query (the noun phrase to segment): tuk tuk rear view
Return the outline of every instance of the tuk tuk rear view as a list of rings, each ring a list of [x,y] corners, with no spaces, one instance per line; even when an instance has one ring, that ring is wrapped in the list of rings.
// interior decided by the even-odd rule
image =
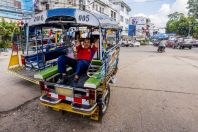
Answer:
[[[32,70],[34,79],[30,79],[38,81],[41,89],[41,95],[40,100],[42,105],[46,106],[58,111],[65,111],[87,116],[95,120],[101,120],[103,115],[107,110],[110,98],[110,83],[113,83],[118,69],[118,64],[120,47],[119,43],[121,31],[116,22],[107,16],[71,8],[58,8],[56,9],[52,9],[35,15],[27,24],[25,28],[26,33],[26,37],[30,37],[28,32],[31,28],[36,30],[35,40],[36,37],[36,50],[40,49],[41,52],[36,51],[36,59],[38,62],[42,61],[42,66],[40,62],[36,68],[33,62],[35,60],[30,60],[29,56],[22,57],[23,62],[22,67],[27,70],[30,65]],[[83,49],[85,40],[89,40],[92,48],[97,43],[97,50],[91,56],[90,62],[88,64],[88,68],[79,76],[78,81],[74,84],[74,80],[76,76],[76,69],[70,65],[65,64],[65,73],[66,79],[64,82],[60,83],[63,74],[59,72],[59,59],[62,55],[77,61],[79,60],[77,59],[79,52],[74,50],[78,41]],[[45,45],[43,31],[45,29],[57,31],[59,35],[54,42],[55,44],[52,46],[47,43]],[[51,47],[48,49],[45,47]]]

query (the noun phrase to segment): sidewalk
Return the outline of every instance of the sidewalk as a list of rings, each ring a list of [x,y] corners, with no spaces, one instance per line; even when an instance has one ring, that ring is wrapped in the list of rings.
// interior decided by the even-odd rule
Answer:
[[[10,53],[8,52],[2,52],[0,55],[0,94],[0,112],[7,111],[8,111],[15,108],[32,99],[39,96],[40,92],[37,86],[31,83],[16,77],[12,75],[7,72],[7,68],[10,56]]]

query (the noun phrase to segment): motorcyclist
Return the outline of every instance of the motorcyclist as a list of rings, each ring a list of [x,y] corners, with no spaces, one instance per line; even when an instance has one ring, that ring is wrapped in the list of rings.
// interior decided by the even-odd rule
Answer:
[[[166,42],[166,40],[164,39],[162,39],[159,44],[158,51],[159,52],[161,50],[165,52]]]

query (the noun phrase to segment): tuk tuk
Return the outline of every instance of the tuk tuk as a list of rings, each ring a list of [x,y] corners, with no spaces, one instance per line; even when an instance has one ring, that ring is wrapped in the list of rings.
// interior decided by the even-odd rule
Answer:
[[[113,83],[118,69],[119,54],[120,48],[119,41],[120,39],[121,29],[115,21],[107,16],[78,9],[70,8],[58,8],[45,11],[35,15],[34,17],[30,19],[28,23],[24,25],[23,29],[24,41],[19,45],[14,44],[9,66],[9,71],[22,78],[37,84],[39,85],[41,90],[40,103],[45,106],[58,111],[65,111],[87,116],[95,120],[100,120],[107,110],[110,98],[110,83]],[[80,77],[78,83],[75,87],[71,85],[69,80],[67,84],[58,84],[57,82],[60,77],[60,73],[58,73],[57,62],[57,58],[61,55],[68,55],[72,53],[75,59],[75,52],[72,50],[75,45],[75,40],[77,39],[76,35],[79,35],[79,39],[83,39],[83,35],[90,39],[90,42],[94,42],[95,37],[99,39],[99,46],[91,61],[88,69],[86,73]],[[71,81],[74,77],[74,71],[71,67],[67,67],[66,74]],[[18,49],[22,47],[22,54]]]

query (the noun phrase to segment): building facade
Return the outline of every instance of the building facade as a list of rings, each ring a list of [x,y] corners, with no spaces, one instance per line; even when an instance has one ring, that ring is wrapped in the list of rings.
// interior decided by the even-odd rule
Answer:
[[[30,17],[31,17],[31,16],[33,12],[33,0],[0,0],[0,17],[5,18],[5,20],[9,21],[12,20],[12,21],[24,19]]]
[[[69,8],[67,7],[74,8],[80,8],[86,10],[90,10],[88,11],[95,12],[101,14],[107,15],[115,20],[116,20],[118,16],[117,14],[117,10],[112,7],[113,4],[108,0],[49,0],[40,0],[39,3],[38,7],[38,11],[42,11],[47,9],[60,8]]]
[[[65,7],[78,8],[91,11],[93,13],[103,14],[108,16],[118,22],[120,27],[122,27],[123,33],[122,31],[122,35],[128,35],[129,16],[129,11],[130,13],[131,9],[123,0],[49,0],[40,0],[39,8],[38,11],[40,11],[48,9]]]
[[[123,31],[122,32],[122,36],[128,36],[129,19],[130,17],[129,12],[130,14],[131,8],[122,0],[110,0],[111,4],[112,2],[112,7],[116,9],[118,13],[117,12],[118,16],[117,14],[117,20],[119,24],[119,26],[121,26]]]

